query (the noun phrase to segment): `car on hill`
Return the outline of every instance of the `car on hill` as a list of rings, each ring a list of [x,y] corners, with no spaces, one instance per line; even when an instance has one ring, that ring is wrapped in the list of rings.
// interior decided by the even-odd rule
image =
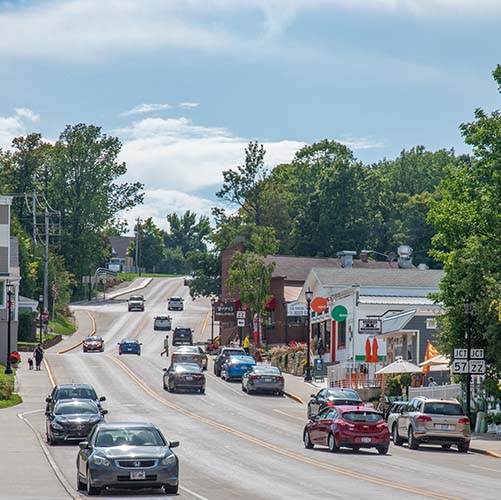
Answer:
[[[168,310],[172,310],[183,311],[184,309],[184,300],[182,297],[176,296],[172,296],[168,301]]]
[[[96,403],[96,404],[101,410],[101,403],[106,400],[105,396],[98,397],[96,392],[93,386],[89,384],[73,383],[68,384],[59,384],[55,386],[51,392],[46,398],[46,411],[51,411],[56,403],[61,400],[70,400],[74,399],[85,400],[90,400]]]
[[[323,410],[324,408],[329,406],[344,405],[362,406],[364,404],[358,393],[355,390],[347,388],[331,387],[322,389],[316,394],[312,394],[307,406],[307,414],[308,418],[315,415]]]
[[[138,339],[132,338],[126,338],[121,340],[118,344],[119,348],[119,355],[126,354],[132,354],[141,355],[141,347],[142,343],[140,343]]]
[[[187,345],[193,345],[193,330],[188,327],[175,327],[172,338],[172,346]]]
[[[327,446],[331,452],[337,452],[343,446],[357,451],[362,448],[376,448],[379,454],[385,454],[389,451],[390,437],[388,426],[381,413],[371,408],[365,407],[340,405],[326,407],[316,415],[310,418],[303,431],[303,441],[305,448],[310,449],[317,445]]]
[[[143,296],[141,295],[134,295],[129,297],[128,302],[128,312],[136,310],[140,311],[144,311],[145,305],[145,300]]]
[[[246,351],[240,347],[221,347],[218,352],[215,359],[214,364],[214,374],[219,377],[221,374],[221,369],[227,358],[231,355],[247,355]]]
[[[80,443],[76,462],[77,470],[77,491],[85,490],[89,496],[100,494],[102,490],[109,488],[139,489],[162,488],[168,494],[177,494],[179,486],[179,461],[172,449],[180,445],[178,441],[168,441],[156,425],[146,422],[115,422],[96,424],[89,435],[88,440]]]
[[[204,394],[205,390],[206,380],[203,371],[199,365],[195,363],[173,363],[170,367],[164,369],[163,384],[163,389],[172,392],[176,392],[179,390],[187,390],[196,391]]]
[[[169,316],[157,316],[155,317],[154,318],[154,323],[153,327],[155,331],[170,331],[172,327],[172,318]]]
[[[88,337],[83,340],[82,344],[83,352],[96,351],[103,352],[104,350],[104,340],[102,337],[96,336],[91,336],[93,337]]]
[[[252,367],[256,365],[256,361],[252,356],[246,355],[230,355],[226,360],[221,368],[221,378],[224,380],[229,381],[233,379],[242,379],[243,375]]]
[[[259,392],[271,392],[281,396],[284,394],[284,376],[278,367],[267,365],[254,365],[242,375],[242,391],[246,392],[249,394]]]
[[[171,363],[193,363],[197,364],[204,370],[206,370],[208,365],[208,356],[200,346],[180,345],[171,355]]]

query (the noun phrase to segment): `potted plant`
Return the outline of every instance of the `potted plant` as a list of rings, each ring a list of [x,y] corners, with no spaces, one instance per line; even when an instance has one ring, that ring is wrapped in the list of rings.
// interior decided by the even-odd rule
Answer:
[[[10,363],[13,368],[17,368],[19,364],[21,361],[21,357],[19,352],[15,351],[14,351],[10,353],[9,357],[10,359]]]
[[[495,414],[489,414],[486,416],[487,432],[490,433],[496,433],[496,423],[494,422],[495,418]]]

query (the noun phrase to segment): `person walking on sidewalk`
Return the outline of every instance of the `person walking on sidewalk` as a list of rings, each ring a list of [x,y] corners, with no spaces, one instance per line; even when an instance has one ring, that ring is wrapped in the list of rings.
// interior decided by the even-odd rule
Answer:
[[[42,362],[44,355],[44,351],[40,343],[39,343],[35,349],[33,355],[35,362],[36,370],[41,370],[40,366]]]
[[[246,353],[249,354],[249,348],[250,342],[249,335],[247,334],[243,341],[243,343],[242,345]]]
[[[167,334],[163,341],[164,349],[161,353],[160,355],[162,356],[165,354],[167,358],[169,355],[169,338],[168,334]]]

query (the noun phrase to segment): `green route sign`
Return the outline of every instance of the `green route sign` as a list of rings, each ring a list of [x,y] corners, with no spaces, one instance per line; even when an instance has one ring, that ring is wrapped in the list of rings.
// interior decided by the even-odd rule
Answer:
[[[340,322],[344,322],[346,320],[348,313],[348,311],[345,306],[341,305],[337,305],[332,309],[331,314],[332,318],[336,321]]]

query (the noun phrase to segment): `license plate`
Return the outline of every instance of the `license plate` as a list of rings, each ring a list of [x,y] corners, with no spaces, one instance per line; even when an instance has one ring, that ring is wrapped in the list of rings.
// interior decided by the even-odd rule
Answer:
[[[191,381],[192,379],[193,381],[193,377],[191,376],[187,376],[186,379],[187,380]]]
[[[272,378],[265,378],[264,381],[267,382],[272,382]]]
[[[438,428],[441,430],[452,430],[453,426],[452,425],[444,424],[438,424]]]
[[[130,474],[130,479],[133,480],[145,480],[146,475],[145,471],[131,471]]]
[[[371,438],[369,437],[362,437],[361,440],[362,443],[369,443],[371,442]]]

